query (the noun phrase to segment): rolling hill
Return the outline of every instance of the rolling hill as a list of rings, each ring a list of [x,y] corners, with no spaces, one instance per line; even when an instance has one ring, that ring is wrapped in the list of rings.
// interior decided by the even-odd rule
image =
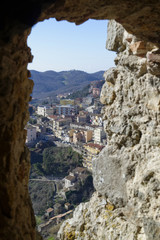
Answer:
[[[40,98],[57,95],[57,94],[71,92],[83,89],[86,85],[93,81],[96,81],[104,79],[103,77],[104,71],[100,71],[95,73],[90,74],[83,71],[76,70],[66,71],[57,72],[53,71],[49,71],[41,72],[33,70],[30,70],[31,74],[31,78],[34,82],[34,87],[33,92],[32,94],[33,98]]]

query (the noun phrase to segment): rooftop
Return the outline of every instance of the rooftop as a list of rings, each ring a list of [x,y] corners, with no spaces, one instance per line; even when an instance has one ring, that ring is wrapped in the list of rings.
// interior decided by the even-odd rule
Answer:
[[[68,104],[66,105],[58,105],[55,107],[59,107],[70,108],[75,108],[75,106]]]
[[[72,119],[70,118],[63,118],[56,120],[59,122],[72,121]]]
[[[48,213],[52,212],[54,209],[53,208],[49,208],[45,211]]]
[[[97,127],[98,126],[89,124],[85,123],[81,123],[75,122],[70,124],[72,125],[70,126],[77,126],[82,127],[82,130],[84,127],[97,128]]]
[[[88,146],[92,148],[96,148],[100,150],[101,151],[104,147],[105,146],[93,143],[87,143],[89,144],[85,144],[85,146]]]
[[[56,115],[49,115],[49,118],[56,119],[59,117]]]
[[[28,125],[24,128],[27,129],[36,129],[36,127],[31,125]]]
[[[85,169],[87,168],[80,167],[75,168],[72,172],[76,172],[81,173],[87,170]]]
[[[77,179],[73,176],[69,175],[64,178],[70,181],[75,181]]]
[[[65,202],[65,206],[70,206],[71,204],[67,202],[66,204]]]

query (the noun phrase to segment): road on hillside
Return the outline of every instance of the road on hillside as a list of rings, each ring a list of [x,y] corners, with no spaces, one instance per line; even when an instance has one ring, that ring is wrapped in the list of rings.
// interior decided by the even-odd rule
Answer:
[[[62,180],[64,178],[56,178],[52,179],[44,178],[39,178],[35,179],[37,178],[31,178],[33,179],[29,179],[29,181],[38,181],[49,182],[53,182]]]

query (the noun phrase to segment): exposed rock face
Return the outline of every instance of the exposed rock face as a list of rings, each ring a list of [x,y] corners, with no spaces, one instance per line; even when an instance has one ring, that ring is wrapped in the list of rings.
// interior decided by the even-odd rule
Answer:
[[[157,48],[153,44],[140,41],[135,37],[125,31],[122,26],[114,21],[109,22],[107,46],[110,49],[118,52],[116,59],[116,68],[109,69],[104,75],[106,81],[102,89],[101,96],[101,101],[104,105],[103,112],[105,127],[108,137],[108,144],[102,151],[97,159],[94,159],[93,172],[94,184],[97,191],[102,197],[95,194],[92,198],[89,203],[81,204],[75,211],[73,218],[64,223],[60,230],[59,235],[60,239],[75,239],[79,240],[86,239],[113,240],[117,239],[130,240],[156,240],[160,239],[160,210],[159,206],[160,198],[160,116],[160,79],[157,64],[159,64],[159,53]],[[116,207],[111,212],[106,211],[107,201]],[[67,234],[72,233],[76,234],[74,238],[69,238]],[[104,204],[100,204],[102,200]]]
[[[99,196],[96,192],[91,198],[90,202],[86,203],[81,203],[75,210],[73,215],[73,219],[65,221],[62,225],[60,230],[58,234],[59,239],[68,240],[108,240],[112,239],[114,240],[125,239],[129,240],[138,239],[147,239],[142,237],[145,235],[141,229],[137,229],[135,224],[134,219],[130,220],[130,223],[127,222],[126,217],[123,213],[120,208],[114,209],[114,206],[109,202],[107,200],[104,196]],[[132,210],[134,209],[129,209],[127,213],[128,215],[132,215]]]
[[[134,34],[136,38],[124,31],[122,27],[114,22],[110,23],[117,31],[111,33],[107,45],[110,50],[116,50],[118,54],[116,61],[117,67],[106,74],[106,79],[101,98],[105,105],[104,112],[106,128],[108,135],[108,145],[99,158],[99,166],[95,161],[95,185],[98,191],[108,196],[109,200],[114,202],[116,207],[131,206],[135,205],[134,209],[137,213],[136,230],[139,226],[139,232],[148,239],[159,239],[158,235],[159,227],[158,223],[159,219],[157,203],[159,199],[158,192],[159,188],[158,167],[159,141],[158,129],[159,119],[159,93],[160,59],[159,55],[160,29],[159,19],[160,15],[160,1],[140,0],[131,1],[123,0],[98,0],[81,0],[77,1],[71,0],[41,0],[19,1],[15,0],[11,2],[5,1],[1,7],[0,12],[0,76],[1,80],[0,89],[1,110],[0,127],[0,141],[1,145],[0,158],[0,195],[0,236],[1,240],[8,240],[12,239],[21,240],[34,240],[38,238],[35,228],[35,220],[28,193],[29,159],[29,153],[25,146],[25,132],[24,127],[28,120],[28,103],[34,82],[28,79],[29,75],[27,68],[28,62],[32,61],[30,50],[27,46],[27,37],[32,26],[39,21],[52,17],[60,20],[64,19],[79,24],[89,19],[116,19],[130,33]],[[129,225],[128,216],[126,226],[131,230],[133,225]],[[112,175],[108,167],[113,171],[117,175]],[[113,188],[113,192],[108,190]]]
[[[16,239],[32,239],[36,238],[36,232],[30,230],[35,228],[35,221],[28,192],[28,183],[30,163],[30,158],[29,151],[25,146],[25,139],[26,133],[24,128],[28,118],[28,102],[30,98],[30,92],[32,91],[33,81],[28,79],[28,74],[26,69],[28,62],[32,60],[30,53],[30,49],[27,47],[26,40],[29,32],[27,30],[23,37],[18,35],[14,38],[14,42],[6,44],[6,47],[1,40],[0,57],[0,63],[1,69],[0,74],[1,82],[0,97],[1,105],[0,109],[1,114],[0,135],[0,148],[1,146],[0,157],[1,164],[0,171],[0,204],[1,208],[0,215],[0,239],[7,239],[11,238]]]
[[[124,0],[111,0],[113,1],[105,0],[98,1],[96,0],[79,0],[78,2],[73,0],[40,0],[42,1],[35,0],[31,0],[25,4],[25,2],[20,2],[16,0],[8,6],[8,2],[4,2],[3,7],[0,11],[0,31],[4,29],[5,33],[4,39],[10,38],[13,34],[22,32],[29,27],[33,26],[37,22],[52,17],[58,20],[67,20],[71,22],[75,22],[77,24],[83,23],[89,19],[114,19],[125,27],[126,30],[131,33],[142,39],[145,39],[149,41],[159,43],[160,41],[160,33],[159,18],[160,6],[159,1],[143,0],[142,1],[136,0],[132,1]]]

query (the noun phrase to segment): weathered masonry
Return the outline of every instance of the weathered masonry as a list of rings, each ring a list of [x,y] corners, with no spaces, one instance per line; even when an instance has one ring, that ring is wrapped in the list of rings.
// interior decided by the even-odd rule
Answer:
[[[160,2],[152,0],[133,1],[123,0],[78,0],[32,0],[26,1],[4,2],[0,10],[0,106],[0,194],[0,239],[5,240],[34,240],[40,238],[36,232],[34,216],[28,192],[28,182],[30,162],[28,150],[25,146],[26,133],[24,129],[28,119],[28,104],[33,86],[32,80],[27,79],[30,75],[26,65],[33,60],[30,49],[27,45],[27,38],[33,25],[38,22],[51,17],[61,20],[66,20],[80,24],[89,19],[116,19],[109,23],[109,30],[107,44],[107,48],[118,53],[116,60],[116,68],[107,71],[105,75],[106,81],[101,92],[101,100],[104,104],[104,119],[108,136],[108,144],[94,163],[94,181],[97,192],[90,203],[94,208],[97,204],[100,213],[99,217],[101,225],[94,237],[94,230],[90,232],[92,239],[114,239],[159,240],[160,236],[160,210],[158,204],[160,196],[160,176],[159,171],[160,163],[160,132],[159,121],[160,99],[159,95],[160,91],[160,22]],[[86,208],[90,211],[87,219],[89,225],[85,224],[85,213],[82,222],[82,226],[79,230],[71,226],[67,229],[65,224],[60,235],[60,239],[89,239],[87,229],[92,228],[94,218],[90,209],[84,204],[84,214]],[[82,207],[76,211],[83,211]],[[103,221],[104,217],[108,222]],[[112,221],[112,217],[117,220]]]

